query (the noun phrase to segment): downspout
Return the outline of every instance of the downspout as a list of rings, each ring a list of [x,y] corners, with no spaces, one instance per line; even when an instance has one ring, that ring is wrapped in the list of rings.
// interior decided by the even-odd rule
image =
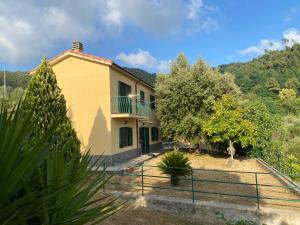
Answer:
[[[136,122],[136,136],[137,138],[136,143],[137,141],[136,145],[137,143],[137,157],[141,155],[139,145],[139,120],[137,117]],[[136,114],[138,114],[138,110],[137,103],[138,105],[138,100],[136,97],[136,102],[135,106]],[[137,96],[137,85],[139,82],[140,81],[136,81],[135,84],[135,96]]]

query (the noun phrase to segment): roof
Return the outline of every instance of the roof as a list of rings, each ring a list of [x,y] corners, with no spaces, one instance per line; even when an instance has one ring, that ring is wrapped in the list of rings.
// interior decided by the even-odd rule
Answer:
[[[152,88],[154,87],[154,86],[156,75],[154,74],[147,73],[146,71],[136,68],[130,68],[122,67],[117,64],[113,62],[113,60],[101,57],[96,56],[81,52],[72,50],[67,50],[49,60],[50,65],[52,65],[64,59],[69,56],[73,56],[78,57],[83,59],[100,63],[105,64],[109,66],[115,67],[120,70],[121,70],[130,76],[144,83]],[[33,74],[37,69],[37,67],[28,72],[30,73],[28,74]]]

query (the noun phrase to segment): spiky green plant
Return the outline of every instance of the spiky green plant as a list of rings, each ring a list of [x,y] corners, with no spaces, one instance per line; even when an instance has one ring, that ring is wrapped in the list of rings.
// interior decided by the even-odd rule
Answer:
[[[170,175],[170,179],[171,183],[172,186],[176,186],[178,184],[178,180],[179,176],[186,176],[190,174],[191,172],[191,168],[188,157],[185,154],[178,151],[173,151],[165,153],[161,160],[158,164],[158,167],[163,174],[165,174]]]
[[[91,158],[87,152],[79,156],[74,154],[66,161],[66,153],[69,149],[72,143],[66,142],[60,150],[52,146],[56,141],[57,136],[54,135],[64,116],[59,117],[47,130],[37,137],[33,137],[35,133],[35,125],[30,112],[23,109],[22,102],[17,107],[9,111],[3,106],[0,111],[0,169],[1,173],[0,180],[0,224],[13,225],[13,224],[32,225],[43,224],[48,225],[63,224],[82,225],[88,223],[95,224],[118,210],[122,204],[116,202],[117,198],[107,195],[99,195],[99,191],[106,182],[101,174],[92,173]],[[35,138],[34,145],[30,140]]]

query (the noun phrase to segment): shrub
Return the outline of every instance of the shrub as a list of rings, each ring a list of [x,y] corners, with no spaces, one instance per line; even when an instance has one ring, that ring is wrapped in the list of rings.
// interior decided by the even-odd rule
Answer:
[[[34,120],[31,112],[24,111],[22,103],[14,109],[9,111],[4,107],[0,108],[0,169],[1,173],[0,180],[0,224],[19,224],[28,225],[43,224],[47,225],[64,224],[82,225],[91,222],[96,222],[102,220],[116,211],[120,205],[114,204],[115,198],[108,196],[97,197],[97,193],[102,187],[106,181],[101,174],[93,174],[90,167],[91,159],[88,152],[78,156],[74,154],[66,161],[66,152],[68,152],[72,141],[66,141],[61,149],[53,148],[53,145],[56,141],[57,136],[54,135],[64,116],[57,117],[55,122],[44,132],[36,137],[32,137],[35,133],[35,127]],[[34,144],[29,144],[32,138],[36,138]]]
[[[170,151],[172,152],[165,153],[161,160],[158,164],[158,167],[163,174],[164,174],[170,175],[171,185],[175,187],[178,183],[178,177],[181,176],[186,176],[190,174],[191,172],[191,168],[188,157],[185,156],[185,154],[178,151]]]

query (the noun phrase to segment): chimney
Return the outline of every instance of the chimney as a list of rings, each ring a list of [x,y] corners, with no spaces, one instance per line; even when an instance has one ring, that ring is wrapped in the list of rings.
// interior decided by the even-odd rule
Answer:
[[[75,51],[82,52],[83,50],[83,44],[80,42],[73,42],[72,45],[72,50]]]

